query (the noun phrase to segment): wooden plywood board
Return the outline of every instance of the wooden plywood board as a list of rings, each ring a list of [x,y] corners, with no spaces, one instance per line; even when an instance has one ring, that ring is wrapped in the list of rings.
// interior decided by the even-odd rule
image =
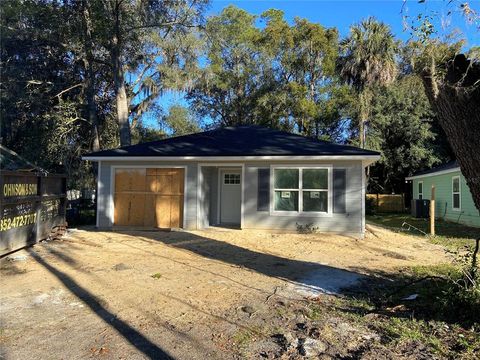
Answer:
[[[170,206],[170,227],[173,228],[179,228],[182,226],[183,222],[183,196],[171,196],[170,199],[171,199]]]
[[[172,184],[173,178],[171,175],[165,174],[160,174],[158,175],[157,176],[157,193],[159,194],[166,195],[170,195],[172,192]]]
[[[145,198],[145,194],[130,194],[130,206],[129,213],[128,226],[144,226],[144,220]]]
[[[157,172],[157,169],[155,168],[147,168],[146,171],[146,175],[149,176],[156,176]]]
[[[157,222],[156,226],[159,228],[171,228],[170,222],[171,213],[170,215],[171,208],[171,196],[166,196],[156,195],[156,218]]]
[[[172,176],[172,195],[183,195],[184,193],[184,170],[182,169],[177,169],[177,170]]]
[[[129,212],[130,204],[130,196],[127,194],[116,194],[115,197],[114,220],[114,224],[119,225],[127,225],[128,223]]]
[[[146,192],[156,193],[158,191],[157,180],[156,174],[152,175],[149,175],[147,172],[146,181]],[[150,168],[149,170],[151,170]]]
[[[147,227],[152,227],[152,228],[157,226],[156,221],[156,196],[153,194],[149,194],[145,195],[145,200],[144,221],[144,226]]]
[[[116,194],[115,199],[114,220],[114,224],[124,226],[144,226],[144,212],[145,194]]]
[[[115,192],[132,191],[145,191],[145,181],[146,169],[116,169],[115,176]]]
[[[117,169],[115,175],[115,198],[114,221],[114,225],[155,227],[164,228],[181,227],[183,223],[184,177],[184,169],[164,168],[147,168],[145,169]]]

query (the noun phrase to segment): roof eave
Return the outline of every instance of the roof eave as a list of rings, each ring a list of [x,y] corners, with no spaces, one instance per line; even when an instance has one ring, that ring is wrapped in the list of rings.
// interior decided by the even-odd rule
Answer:
[[[369,163],[365,164],[368,165],[380,159],[380,155],[372,154],[364,155],[294,155],[242,156],[87,156],[83,156],[81,160],[96,161],[227,161],[245,161],[284,160],[361,160]]]
[[[406,177],[405,180],[412,180],[426,177],[442,175],[442,174],[446,174],[460,171],[460,167],[456,167],[454,168],[443,170],[441,170],[434,172],[424,174],[409,176],[411,177]]]

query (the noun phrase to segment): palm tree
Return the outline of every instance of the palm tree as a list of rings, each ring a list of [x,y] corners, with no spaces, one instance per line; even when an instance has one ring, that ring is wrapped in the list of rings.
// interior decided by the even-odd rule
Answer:
[[[387,85],[393,81],[397,73],[397,65],[395,59],[397,49],[397,45],[388,25],[378,21],[375,18],[371,17],[358,24],[354,25],[350,28],[350,35],[340,43],[339,72],[343,80],[354,88],[358,94],[360,99],[359,104],[360,108],[359,115],[359,132],[360,146],[365,148],[365,124],[368,119],[373,87],[378,86]]]

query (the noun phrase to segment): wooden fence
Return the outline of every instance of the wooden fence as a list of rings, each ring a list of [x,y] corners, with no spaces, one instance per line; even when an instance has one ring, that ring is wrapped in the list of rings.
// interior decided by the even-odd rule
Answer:
[[[381,213],[391,213],[404,212],[406,211],[404,194],[367,194],[367,199],[371,199],[375,207],[375,211]]]
[[[40,175],[28,172],[1,171],[0,178],[0,256],[47,238],[51,235],[64,231],[66,224],[65,218],[66,206],[66,177],[62,175]]]

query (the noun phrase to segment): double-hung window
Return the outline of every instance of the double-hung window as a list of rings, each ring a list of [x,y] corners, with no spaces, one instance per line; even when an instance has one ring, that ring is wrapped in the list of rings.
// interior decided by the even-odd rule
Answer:
[[[331,169],[326,167],[273,167],[273,212],[282,213],[329,213],[330,191],[330,173]]]
[[[461,208],[461,195],[460,178],[459,176],[455,176],[453,177],[452,178],[452,206],[453,210],[460,210]]]
[[[423,199],[423,181],[419,181],[418,184],[418,199],[421,200]]]

